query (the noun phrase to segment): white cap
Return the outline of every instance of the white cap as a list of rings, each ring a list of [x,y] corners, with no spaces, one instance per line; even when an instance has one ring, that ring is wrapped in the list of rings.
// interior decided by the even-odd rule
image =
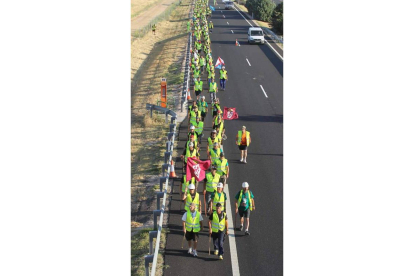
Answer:
[[[204,99],[205,99],[205,96],[200,97]]]
[[[193,184],[189,184],[188,188],[191,189],[195,189],[195,185]]]
[[[223,182],[222,184],[221,182],[217,184],[217,188],[223,188]]]
[[[218,146],[218,143],[216,142],[212,145],[217,146]]]
[[[212,133],[217,133],[217,131],[215,130],[213,130]]]
[[[242,126],[242,129],[246,129],[246,126]]]
[[[249,187],[249,184],[247,182],[243,182],[242,185],[243,188],[245,188]]]
[[[189,147],[194,147],[194,143],[190,142],[189,145]]]
[[[191,129],[195,129],[195,126],[193,125],[189,128]]]

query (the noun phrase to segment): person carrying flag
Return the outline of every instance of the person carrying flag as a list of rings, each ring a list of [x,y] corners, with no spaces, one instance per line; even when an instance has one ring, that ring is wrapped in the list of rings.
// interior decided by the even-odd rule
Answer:
[[[180,156],[183,162],[183,173],[186,173],[187,161],[188,158],[191,157],[198,157],[200,156],[197,149],[194,147],[194,143],[189,143],[188,147],[189,148],[185,147],[181,156]]]

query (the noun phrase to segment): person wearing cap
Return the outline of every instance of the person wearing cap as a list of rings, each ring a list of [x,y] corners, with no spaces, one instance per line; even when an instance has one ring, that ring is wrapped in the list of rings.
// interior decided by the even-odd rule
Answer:
[[[189,112],[188,118],[190,123],[189,126],[192,124],[194,125],[196,121],[196,117],[198,116],[201,117],[201,111],[198,110],[198,106],[197,105],[193,107],[192,111]]]
[[[214,143],[216,143],[220,144],[221,142],[221,141],[217,136],[217,131],[215,130],[214,129],[211,133],[210,137],[208,139],[208,145],[207,152],[207,156],[209,156],[210,152],[214,147]]]
[[[189,105],[188,110],[189,112],[192,111],[195,106],[197,106],[197,104],[195,100],[194,102],[193,100],[192,105]]]
[[[190,143],[189,142],[188,147],[185,147],[183,152],[181,156],[181,158],[183,161],[183,173],[187,172],[186,171],[187,159],[190,157],[199,157],[199,154],[197,150],[194,146],[194,143]]]
[[[204,73],[206,62],[206,60],[204,56],[201,56],[200,59],[200,63],[201,73]],[[206,47],[205,45],[204,47]]]
[[[223,260],[225,235],[229,235],[228,228],[228,220],[226,213],[222,211],[222,207],[223,207],[221,203],[217,203],[215,206],[215,210],[209,217],[209,232],[213,239],[214,249],[214,254],[219,255],[219,259]]]
[[[210,209],[211,195],[214,194],[217,189],[217,185],[218,185],[220,179],[220,175],[218,174],[217,173],[217,168],[214,166],[211,167],[211,172],[207,173],[206,173],[204,181],[203,194],[204,195],[207,202],[204,203],[208,208],[207,212],[210,213]]]
[[[186,194],[185,192],[182,199],[185,203],[185,210],[188,211],[189,211],[189,207],[191,203],[197,204],[196,205],[196,210],[200,212],[201,212],[201,202],[199,199],[199,193],[196,192],[196,188],[195,184],[190,183],[188,187],[189,190]]]
[[[229,176],[229,168],[228,161],[225,157],[223,152],[220,153],[220,158],[217,160],[215,160],[214,164],[217,168],[217,172],[220,176],[220,183],[221,181],[224,185],[225,187],[227,179]]]
[[[211,102],[212,104],[216,98],[216,94],[218,90],[217,86],[217,82],[216,84],[214,77],[214,73],[211,81],[209,85],[209,90]]]
[[[246,131],[246,127],[244,126],[243,126],[241,131],[238,131],[238,133],[236,139],[236,145],[238,145],[241,153],[241,157],[240,162],[242,162],[247,163],[247,159],[246,161],[247,155],[247,151],[248,147],[251,143],[251,139],[250,132]]]
[[[194,130],[196,134],[199,146],[201,146],[201,139],[204,135],[203,134],[203,130],[204,124],[201,120],[201,117],[197,116],[196,119],[196,124],[192,126],[196,127],[195,128],[195,130]]]
[[[208,155],[208,159],[212,160],[211,161],[211,163],[213,163],[220,158],[220,155],[223,151],[220,146],[220,144],[216,142],[216,143],[213,144],[213,149],[210,150]]]
[[[196,181],[195,177],[193,177],[191,178],[191,182],[186,180],[186,174],[183,174],[182,179],[180,185],[180,199],[183,200],[183,196],[188,193],[189,189],[188,186],[191,184],[195,184],[196,186]]]
[[[213,121],[215,120],[218,114],[222,114],[219,100],[220,99],[216,98],[213,105],[212,106],[212,111]]]
[[[193,254],[194,257],[197,257],[197,244],[199,236],[199,232],[203,229],[203,218],[200,213],[200,212],[196,210],[196,204],[192,203],[191,203],[189,207],[189,211],[185,212],[182,218],[183,223],[182,223],[185,236],[185,237],[188,242],[189,248],[188,252],[189,254]],[[193,240],[193,246],[192,244],[191,240],[192,242]]]
[[[195,82],[199,79],[200,75],[200,69],[198,65],[196,65],[195,70],[193,72],[194,83],[197,83]]]
[[[187,139],[190,140],[191,136],[194,136],[195,140],[198,140],[199,136],[199,134],[200,133],[196,132],[196,128],[197,129],[195,125],[191,125],[190,127],[190,131],[188,132]],[[197,123],[197,118],[196,121]]]
[[[209,28],[211,32],[212,32],[212,31],[214,27],[213,23],[210,19],[209,26]]]
[[[217,203],[221,203],[222,207],[222,210],[225,211],[225,203],[227,199],[227,195],[226,194],[223,190],[224,185],[222,185],[224,184],[220,182],[217,184],[217,188],[215,192],[210,195],[211,198],[210,203],[210,209],[209,207],[210,213],[216,210],[215,206],[216,206]]]
[[[198,100],[197,102],[198,110],[201,111],[201,119],[203,123],[208,111],[208,105],[206,101],[205,100],[205,96],[201,96],[201,100]]]
[[[186,148],[189,148],[190,143],[192,143],[197,151],[199,151],[199,147],[197,137],[196,139],[197,135],[190,135],[189,138],[188,142],[187,140],[185,147],[186,145]]]
[[[247,182],[243,182],[242,185],[242,190],[241,190],[237,193],[235,197],[236,201],[235,202],[235,206],[236,214],[239,213],[240,217],[241,224],[240,231],[243,231],[243,228],[244,218],[246,218],[246,226],[245,235],[250,235],[249,228],[249,222],[250,212],[255,209],[254,195],[252,193],[249,189],[249,185]]]
[[[227,71],[225,69],[225,68],[224,64],[220,70],[220,86],[223,91],[225,90],[225,85],[227,78],[228,80]]]
[[[199,96],[202,92],[203,88],[203,81],[201,81],[201,78],[199,74],[198,75],[198,76],[196,80],[195,81],[194,87],[195,91],[195,93],[197,101],[199,100]],[[193,102],[195,102],[194,100]]]

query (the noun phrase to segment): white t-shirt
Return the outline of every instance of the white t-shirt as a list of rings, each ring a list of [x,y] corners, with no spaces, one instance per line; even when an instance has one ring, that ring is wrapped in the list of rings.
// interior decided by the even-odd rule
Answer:
[[[182,221],[186,221],[187,216],[187,212],[185,212],[182,218]],[[195,218],[196,212],[196,211],[193,213],[190,212],[192,216],[193,220]],[[203,221],[203,218],[201,214],[200,217],[199,221]]]

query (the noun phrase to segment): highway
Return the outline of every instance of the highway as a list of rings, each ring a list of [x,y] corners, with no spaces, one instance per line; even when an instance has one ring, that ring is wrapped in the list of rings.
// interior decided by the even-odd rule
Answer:
[[[226,134],[228,138],[223,144],[223,149],[229,162],[230,172],[227,197],[231,204],[233,221],[235,217],[234,208],[235,195],[241,188],[241,183],[247,180],[255,198],[256,210],[251,213],[250,236],[245,236],[243,232],[235,231],[238,267],[241,275],[283,275],[283,59],[283,52],[274,43],[270,43],[273,48],[279,52],[278,56],[269,45],[248,45],[247,40],[248,22],[235,10],[225,11],[223,3],[219,3],[211,18],[214,24],[213,33],[210,33],[214,62],[220,56],[225,62],[228,78],[225,91],[218,91],[221,107],[235,107],[239,116],[238,120],[225,121]],[[194,272],[203,275],[232,275],[235,262],[231,262],[229,240],[226,236],[224,260],[220,261],[215,255],[208,256],[208,218],[204,215],[204,230],[200,234],[198,259],[186,253],[188,246],[185,240],[183,250],[181,244],[183,236],[181,218],[184,211],[179,211],[179,181],[175,179],[168,226],[171,232],[167,235],[165,255],[166,275],[187,275]],[[247,164],[240,163],[240,153],[235,143],[236,135],[243,125],[251,132],[252,142],[248,150]],[[210,112],[206,118],[200,158],[205,160],[207,139],[210,133],[212,121]],[[179,138],[178,151],[181,155],[187,134],[187,120],[179,128]],[[204,85],[203,95],[209,103],[206,74],[202,78]],[[181,178],[181,163],[178,156],[176,170]],[[216,69],[216,81],[219,87],[219,73]],[[198,191],[202,197],[202,185],[198,185]],[[236,38],[241,47],[235,45]],[[236,226],[240,226],[239,217]]]

